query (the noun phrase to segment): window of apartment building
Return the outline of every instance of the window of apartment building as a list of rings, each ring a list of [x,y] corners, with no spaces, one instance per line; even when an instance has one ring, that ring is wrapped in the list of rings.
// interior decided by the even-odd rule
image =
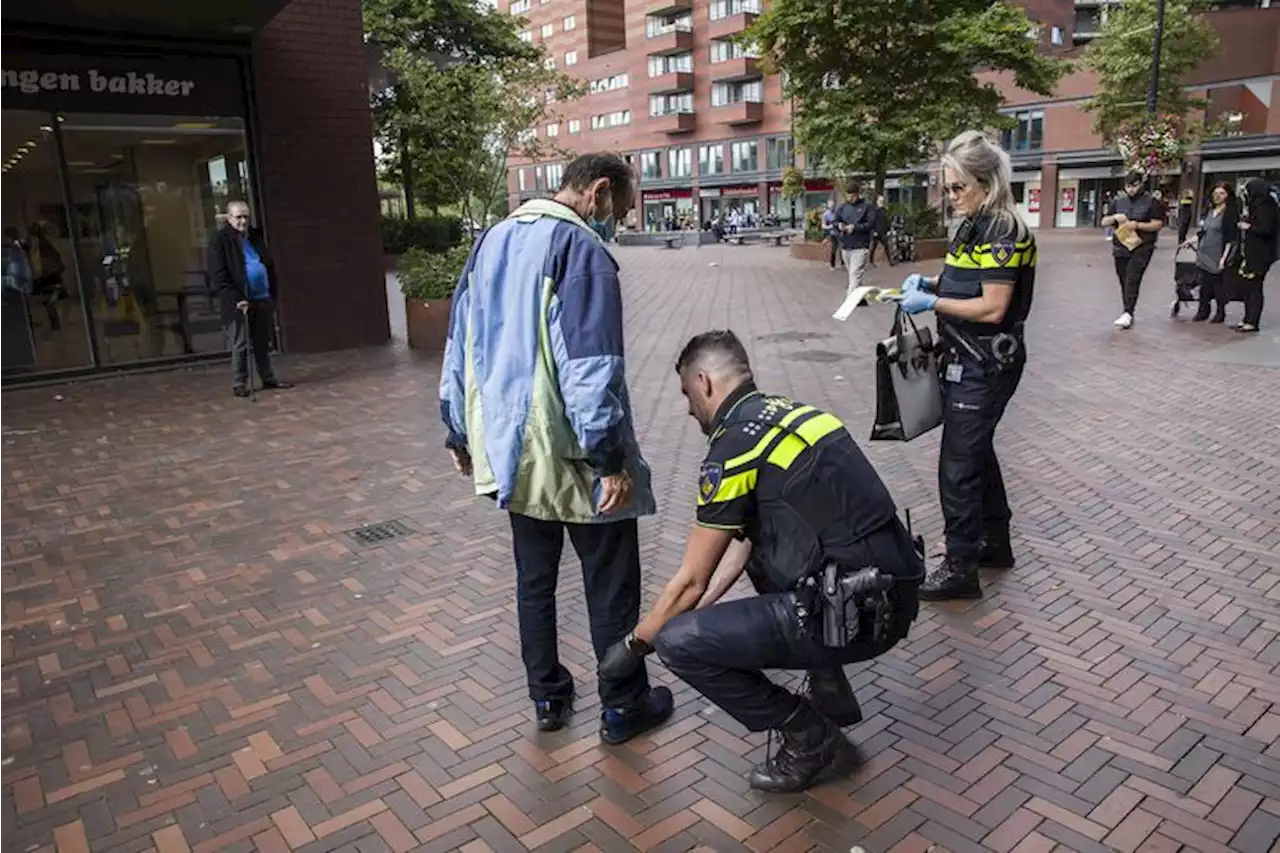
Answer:
[[[755,58],[759,55],[754,47],[746,47],[731,40],[712,40],[710,47],[710,62],[715,63],[720,63],[742,58]]]
[[[793,139],[786,137],[766,140],[766,149],[767,169],[772,170],[779,170],[789,167],[792,163],[794,148]]]
[[[640,153],[640,174],[641,178],[646,180],[657,179],[661,177],[661,154],[657,151],[646,151]]]
[[[590,82],[590,93],[595,94],[625,88],[629,85],[629,74],[623,73],[604,78],[600,78]]]
[[[699,173],[703,176],[723,174],[725,170],[723,145],[719,144],[699,146]]]
[[[543,169],[540,165],[534,168],[534,184],[536,190],[545,190],[546,186]]]
[[[681,53],[681,54],[650,56],[648,62],[648,76],[653,77],[660,77],[670,73],[689,72],[693,71],[693,58],[692,53]]]
[[[1062,46],[1065,41],[1065,37],[1063,29],[1058,26],[1053,26],[1051,30],[1051,43],[1055,46]]]
[[[546,127],[546,137],[558,137],[560,128],[559,123],[549,123]]]
[[[551,0],[540,0],[540,5],[546,5],[551,2],[553,1]]]
[[[553,36],[555,29],[554,24],[550,23],[546,23],[541,26],[540,34],[543,40],[545,40]]]
[[[760,14],[761,8],[759,0],[712,0],[709,13],[711,21],[719,20],[739,14],[747,13]]]
[[[564,164],[551,164],[546,167],[546,181],[548,189],[559,190],[562,181],[564,168]]]
[[[563,31],[567,32],[576,29],[576,15],[569,15],[564,17],[562,23]]]
[[[1017,127],[1002,131],[1001,138],[1001,144],[1008,151],[1032,151],[1041,150],[1043,146],[1043,136],[1044,114],[1042,110],[1018,112],[1013,116],[1017,122]]]
[[[757,79],[743,82],[719,83],[713,84],[711,96],[713,106],[723,106],[743,102],[763,102],[763,86],[762,81]]]
[[[576,65],[578,61],[578,54],[576,50],[566,52],[564,56],[564,63],[566,67]]]
[[[680,148],[667,151],[668,156],[667,177],[672,178],[690,177],[692,173],[692,148]]]
[[[590,120],[590,126],[592,130],[597,130],[623,126],[631,124],[631,114],[629,110],[620,110],[611,113],[592,116]]]
[[[751,172],[758,171],[758,144],[754,141],[733,142],[731,146],[731,158],[732,172]]]
[[[519,40],[526,43],[533,43],[533,34],[531,30],[523,30],[518,35]]]
[[[581,122],[577,119],[572,119],[568,121],[568,134],[577,134],[581,132]]]
[[[681,113],[688,113],[694,111],[693,98],[693,93],[689,92],[650,96],[650,116],[660,116]]]
[[[646,21],[646,37],[654,37],[668,34],[675,31],[692,32],[693,28],[692,14],[688,12],[679,12],[672,14],[647,16]]]
[[[528,170],[523,168],[517,170],[517,180],[518,190],[522,192],[527,190],[528,179],[527,174]]]
[[[513,15],[522,15],[528,12],[531,7],[531,0],[512,0],[509,6],[509,12]]]

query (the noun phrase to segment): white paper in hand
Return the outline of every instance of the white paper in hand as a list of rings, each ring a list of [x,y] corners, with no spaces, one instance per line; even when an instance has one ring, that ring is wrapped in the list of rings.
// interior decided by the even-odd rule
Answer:
[[[849,318],[857,307],[872,302],[890,301],[901,293],[895,289],[884,289],[872,286],[860,286],[851,291],[844,301],[833,315],[833,319],[843,322]]]

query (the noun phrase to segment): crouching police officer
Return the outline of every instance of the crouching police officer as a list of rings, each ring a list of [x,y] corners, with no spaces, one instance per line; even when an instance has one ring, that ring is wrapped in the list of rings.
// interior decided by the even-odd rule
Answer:
[[[751,731],[780,730],[781,748],[751,773],[750,786],[767,791],[799,791],[857,764],[857,752],[838,727],[861,721],[861,712],[841,666],[878,657],[903,638],[918,612],[915,588],[923,577],[923,548],[911,540],[882,481],[838,419],[820,410],[757,391],[744,347],[731,331],[713,331],[692,338],[675,363],[690,412],[711,439],[699,482],[697,522],[690,533],[680,569],[633,633],[610,649],[598,667],[602,676],[621,678],[654,649],[668,668]],[[763,669],[808,669],[808,694],[800,697],[766,679]],[[760,595],[716,604],[745,568]]]
[[[945,188],[957,213],[965,217],[950,245],[941,275],[936,280],[913,274],[904,284],[901,308],[911,314],[931,309],[937,314],[939,341],[945,353],[939,363],[943,401],[943,431],[939,460],[940,501],[945,521],[946,557],[919,589],[920,599],[931,601],[982,597],[978,567],[1007,569],[1015,565],[1009,537],[1010,511],[1000,467],[993,444],[995,430],[1021,379],[1026,358],[1022,325],[1031,307],[1037,258],[1035,242],[1017,210],[1011,190],[1011,170],[1008,155],[979,132],[969,131],[954,138],[943,157]]]

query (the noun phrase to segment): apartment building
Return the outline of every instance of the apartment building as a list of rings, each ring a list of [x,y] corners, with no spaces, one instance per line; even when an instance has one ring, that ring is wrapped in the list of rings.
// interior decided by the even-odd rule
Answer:
[[[521,38],[547,46],[548,62],[589,81],[589,94],[564,108],[561,121],[531,130],[555,137],[569,151],[613,150],[626,156],[639,174],[634,225],[653,229],[668,218],[692,214],[701,222],[732,209],[790,219],[793,204],[781,198],[782,172],[794,163],[806,171],[806,192],[794,212],[824,205],[834,191],[830,179],[793,150],[790,106],[782,100],[779,79],[763,75],[753,55],[727,39],[745,29],[760,12],[762,0],[659,0],[646,4],[616,0],[499,0],[500,7],[529,20]],[[1210,15],[1224,48],[1190,80],[1212,103],[1208,116],[1235,119],[1231,136],[1206,143],[1171,180],[1171,192],[1183,185],[1198,190],[1205,174],[1244,177],[1280,173],[1280,11],[1271,7],[1271,0],[1228,1]],[[1075,71],[1047,98],[1018,90],[1009,79],[991,78],[1004,89],[1017,127],[1003,136],[1017,168],[1015,189],[1027,219],[1036,227],[1092,227],[1102,200],[1120,178],[1120,158],[1102,147],[1081,107],[1097,84],[1090,72]],[[1035,37],[1046,51],[1078,57],[1081,12],[1104,14],[1107,0],[1023,0]],[[510,159],[509,186],[511,204],[555,191],[563,171],[563,162],[534,163]],[[890,199],[938,199],[938,169],[927,163],[891,174],[885,186]]]

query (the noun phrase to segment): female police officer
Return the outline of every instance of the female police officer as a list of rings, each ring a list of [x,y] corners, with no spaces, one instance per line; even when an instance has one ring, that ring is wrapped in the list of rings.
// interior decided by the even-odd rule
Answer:
[[[933,309],[938,319],[944,424],[939,463],[940,499],[946,527],[946,557],[918,589],[921,600],[944,600],[981,597],[978,567],[1011,568],[1014,562],[1009,540],[1010,511],[993,442],[995,429],[1020,380],[1024,368],[1023,324],[1031,306],[1037,253],[1033,237],[1019,215],[1011,191],[1011,165],[1007,154],[977,131],[957,135],[944,153],[945,189],[956,212],[964,218],[949,247],[941,275],[933,279],[916,274],[904,281],[901,309],[910,314]]]

